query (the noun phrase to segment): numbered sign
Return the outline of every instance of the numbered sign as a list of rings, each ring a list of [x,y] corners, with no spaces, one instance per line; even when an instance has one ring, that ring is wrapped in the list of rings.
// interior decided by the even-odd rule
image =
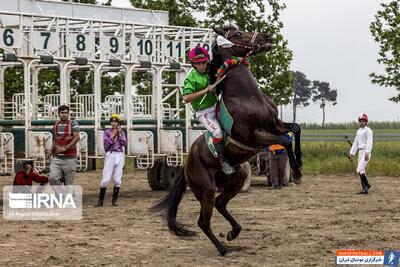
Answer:
[[[211,45],[209,43],[199,42],[193,42],[195,43],[191,43],[191,45],[190,49],[195,48],[193,47],[199,46],[204,47],[211,55]]]
[[[58,42],[59,36],[58,37],[58,32],[43,32],[45,31],[39,32],[35,31],[34,33],[33,31],[33,48],[37,50],[42,51],[44,50],[50,53],[52,53],[58,50],[58,46],[59,46]]]
[[[163,42],[163,47],[164,55],[166,55],[166,56],[178,59],[183,57],[184,55],[184,46],[182,42],[178,41],[168,41],[164,43]]]
[[[89,53],[93,51],[94,51],[95,40],[94,35],[88,34],[81,34],[73,33],[68,35],[68,47],[70,51],[78,53]]]
[[[22,46],[22,31],[18,29],[10,28],[0,28],[0,47],[3,48],[21,48]]]
[[[133,46],[134,58],[144,57],[145,58],[149,58],[155,55],[156,53],[156,48],[155,41],[152,39],[144,39],[146,38],[141,39],[137,38],[138,39],[133,39]]]
[[[107,36],[103,36],[100,40],[101,57],[103,58],[107,56],[108,55],[112,54],[116,56],[120,56],[125,54],[125,41],[123,37]]]

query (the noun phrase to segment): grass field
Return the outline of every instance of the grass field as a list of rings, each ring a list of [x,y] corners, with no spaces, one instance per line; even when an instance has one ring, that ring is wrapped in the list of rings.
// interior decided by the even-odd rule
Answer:
[[[302,144],[303,160],[304,164],[303,169],[303,173],[308,175],[329,174],[342,174],[355,173],[357,160],[350,162],[343,153],[349,153],[350,147],[346,140],[346,135],[352,142],[359,126],[357,122],[351,123],[343,123],[327,124],[324,126],[316,124],[301,124],[302,132]],[[373,131],[374,135],[374,141],[371,160],[367,167],[367,173],[374,175],[381,175],[400,176],[400,122],[369,122],[368,125]],[[392,134],[397,136],[383,136]],[[391,139],[390,141],[386,140],[378,140],[381,139]]]
[[[330,123],[326,124],[323,126],[319,124],[308,124],[306,123],[300,124],[302,129],[305,130],[354,130],[358,129],[359,125],[356,121],[352,123]],[[386,131],[395,130],[400,130],[400,122],[374,122],[372,121],[368,123],[369,127],[374,130],[382,130]]]
[[[303,173],[308,175],[329,174],[342,174],[355,172],[357,161],[351,162],[346,157],[344,154],[349,152],[350,148],[349,144],[345,142],[333,141],[302,141],[303,163]],[[394,141],[375,141],[373,146],[371,162],[367,165],[367,173],[374,175],[396,176],[400,176],[400,142]]]

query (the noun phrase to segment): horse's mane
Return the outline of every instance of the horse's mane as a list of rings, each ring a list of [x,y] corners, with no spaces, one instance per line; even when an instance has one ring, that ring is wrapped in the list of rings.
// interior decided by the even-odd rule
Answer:
[[[215,83],[217,70],[224,62],[222,58],[218,53],[217,50],[218,50],[218,46],[215,40],[212,45],[212,53],[213,57],[210,63],[209,70],[208,69],[209,73],[210,82],[211,84]]]
[[[227,25],[223,26],[222,30],[227,31],[232,30],[233,31],[237,31],[238,29],[236,26],[232,25]]]
[[[210,63],[209,72],[210,82],[211,84],[215,83],[216,79],[215,74],[216,76],[217,70],[224,62],[222,59],[222,58],[218,53],[218,46],[216,42],[216,40],[215,39],[212,45],[212,52],[213,58]],[[221,29],[225,31],[230,31],[228,30],[235,31],[239,29],[236,26],[232,25],[227,25],[222,28]]]
[[[217,75],[217,69],[225,62],[221,59],[223,58],[218,54],[218,46],[216,40],[213,41],[211,48],[213,58],[210,63],[210,66],[208,70],[208,74],[210,75],[210,83],[213,84],[217,79],[215,76],[216,73]],[[232,25],[227,25],[223,27],[222,30],[227,31],[237,31],[238,29],[236,26]]]

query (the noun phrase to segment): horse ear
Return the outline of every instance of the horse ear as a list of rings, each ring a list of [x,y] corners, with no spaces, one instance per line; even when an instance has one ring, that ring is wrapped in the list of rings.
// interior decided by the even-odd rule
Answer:
[[[212,28],[216,34],[223,36],[225,35],[225,31],[219,28]]]

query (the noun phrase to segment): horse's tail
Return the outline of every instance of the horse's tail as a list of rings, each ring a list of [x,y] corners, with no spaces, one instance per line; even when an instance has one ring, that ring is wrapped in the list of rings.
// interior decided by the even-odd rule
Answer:
[[[179,224],[176,220],[176,216],[179,204],[182,198],[185,193],[187,186],[184,169],[183,167],[178,174],[173,185],[169,187],[169,191],[159,202],[149,209],[151,213],[152,212],[156,212],[165,213],[165,218],[168,227],[171,232],[178,236],[193,236],[197,234],[192,231],[185,229],[184,226]]]

